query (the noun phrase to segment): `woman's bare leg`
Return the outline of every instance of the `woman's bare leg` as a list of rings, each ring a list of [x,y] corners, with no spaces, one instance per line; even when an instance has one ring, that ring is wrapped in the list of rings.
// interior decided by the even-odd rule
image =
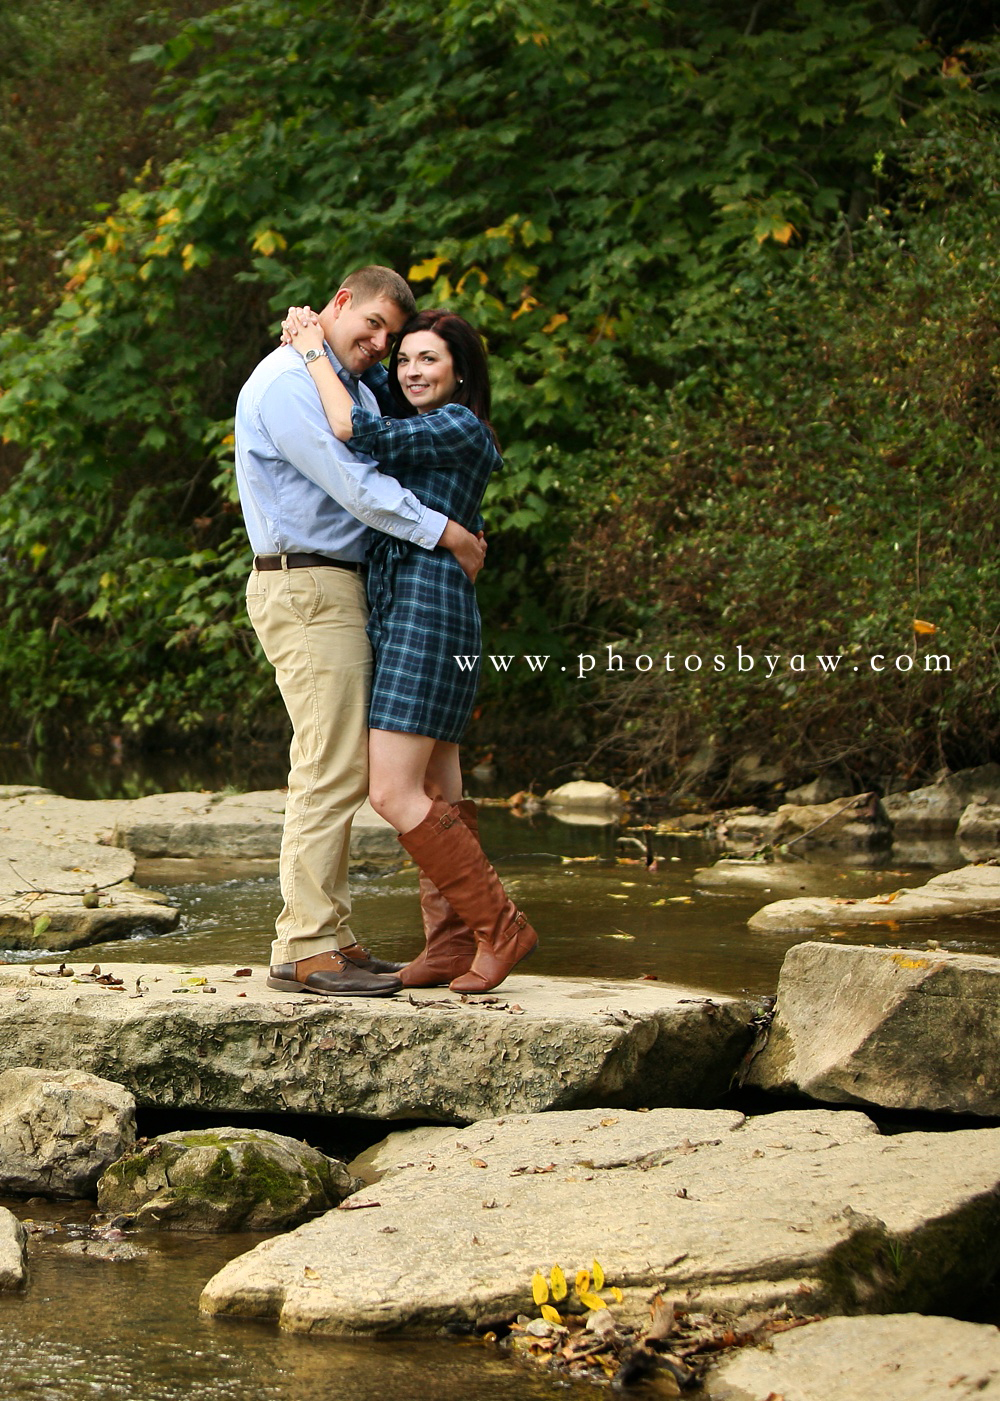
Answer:
[[[425,788],[427,772],[438,741],[430,737],[400,732],[372,729],[369,733],[369,796],[372,807],[401,833],[418,825],[429,812],[431,801]]]
[[[435,744],[425,776],[425,789],[429,797],[441,799],[453,805],[461,801],[463,793],[463,785],[458,744],[438,740]]]

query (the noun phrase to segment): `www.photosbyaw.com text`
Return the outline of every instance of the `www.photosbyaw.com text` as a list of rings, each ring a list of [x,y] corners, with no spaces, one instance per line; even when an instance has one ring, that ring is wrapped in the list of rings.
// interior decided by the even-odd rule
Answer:
[[[461,671],[473,671],[479,662],[505,673],[523,666],[534,672],[543,672],[548,668],[571,674],[578,679],[608,673],[646,673],[658,670],[668,673],[693,675],[703,671],[713,674],[752,674],[768,679],[780,673],[803,674],[807,672],[852,673],[867,671],[878,674],[946,673],[952,670],[950,655],[943,653],[873,653],[866,655],[787,653],[752,653],[738,644],[735,651],[703,655],[699,653],[640,653],[630,657],[610,647],[606,647],[606,659],[594,653],[578,653],[564,664],[550,655],[522,654],[455,655],[454,660]]]

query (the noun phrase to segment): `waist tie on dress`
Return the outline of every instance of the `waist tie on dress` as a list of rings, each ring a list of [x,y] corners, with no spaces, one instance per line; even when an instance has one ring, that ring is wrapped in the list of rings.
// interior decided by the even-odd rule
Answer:
[[[368,579],[368,603],[373,617],[384,617],[391,607],[393,600],[395,574],[398,563],[407,556],[410,550],[409,542],[389,536],[380,536],[368,549],[366,555],[369,564]]]

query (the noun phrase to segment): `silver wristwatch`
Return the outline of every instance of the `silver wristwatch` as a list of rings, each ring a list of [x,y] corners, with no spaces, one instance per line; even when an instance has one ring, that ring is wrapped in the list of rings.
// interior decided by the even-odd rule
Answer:
[[[309,348],[303,355],[303,362],[308,365],[323,355],[323,350],[320,348]]]

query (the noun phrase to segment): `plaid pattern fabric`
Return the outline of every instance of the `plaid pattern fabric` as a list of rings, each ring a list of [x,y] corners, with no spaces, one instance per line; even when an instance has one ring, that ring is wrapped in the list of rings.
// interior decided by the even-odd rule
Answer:
[[[475,590],[451,553],[439,547],[430,552],[373,531],[369,552],[368,595],[371,612],[368,629],[375,660],[369,723],[374,728],[415,733],[458,743],[469,721],[479,683],[481,636]],[[352,446],[369,453],[422,501],[475,531],[481,527],[479,508],[488,479],[501,460],[486,427],[465,406],[452,405],[408,419],[382,419],[367,410],[354,409]],[[471,670],[465,671],[454,657],[476,658]]]

